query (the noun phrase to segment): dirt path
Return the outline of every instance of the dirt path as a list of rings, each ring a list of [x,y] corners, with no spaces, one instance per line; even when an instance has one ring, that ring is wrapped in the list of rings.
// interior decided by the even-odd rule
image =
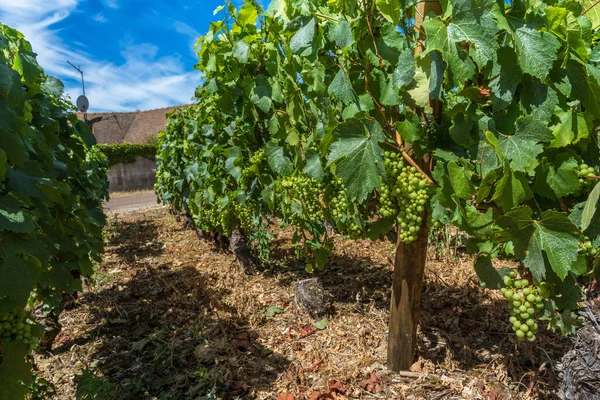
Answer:
[[[109,201],[104,203],[104,208],[108,211],[114,212],[115,211],[129,211],[151,207],[157,205],[157,198],[155,193],[149,192],[151,193],[143,193],[135,194],[131,196],[115,198],[110,199]]]
[[[62,330],[50,354],[36,354],[36,363],[42,376],[54,384],[58,393],[54,400],[71,400],[88,392],[90,399],[148,400],[152,399],[179,400],[210,398],[273,400],[376,399],[447,400],[472,399],[498,400],[551,399],[556,382],[551,364],[562,354],[557,335],[547,333],[541,325],[536,345],[516,345],[508,326],[508,307],[499,293],[481,288],[473,270],[473,257],[458,252],[448,259],[432,246],[427,264],[418,338],[419,358],[406,377],[391,373],[385,369],[393,244],[387,240],[368,242],[335,237],[335,251],[325,270],[309,275],[293,251],[290,231],[273,228],[272,263],[257,275],[245,276],[232,255],[217,251],[172,217],[165,208],[154,207],[111,215],[105,232],[106,250],[93,281],[88,282],[75,304],[61,315]],[[318,275],[334,298],[334,309],[324,329],[318,329],[306,312],[297,309],[293,297],[296,280]],[[129,205],[145,203],[128,199]]]

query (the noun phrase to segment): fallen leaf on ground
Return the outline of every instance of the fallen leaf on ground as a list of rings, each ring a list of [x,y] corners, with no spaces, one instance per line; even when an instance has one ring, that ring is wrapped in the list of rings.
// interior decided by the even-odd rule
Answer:
[[[295,399],[294,395],[290,392],[279,392],[277,398],[277,400],[295,400]]]
[[[360,383],[361,387],[368,392],[373,393],[378,393],[382,390],[381,389],[382,378],[377,375],[373,373],[371,373],[369,379],[362,380]]]

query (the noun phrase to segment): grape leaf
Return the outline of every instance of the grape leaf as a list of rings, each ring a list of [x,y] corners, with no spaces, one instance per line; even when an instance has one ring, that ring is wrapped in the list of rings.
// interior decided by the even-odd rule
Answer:
[[[417,114],[411,111],[407,111],[406,116],[404,120],[396,123],[395,126],[402,139],[411,143],[418,140],[422,137],[422,129],[420,124],[420,120]]]
[[[576,169],[578,165],[577,161],[567,153],[560,154],[555,161],[548,166],[546,181],[557,197],[564,197],[570,194],[576,193],[579,189],[579,177]]]
[[[280,307],[276,306],[269,306],[265,308],[265,313],[267,317],[272,318],[276,315],[282,313],[283,313],[284,310]]]
[[[366,237],[374,241],[378,239],[383,235],[389,232],[393,227],[395,223],[395,218],[381,218],[372,222],[367,225],[367,230]]]
[[[550,143],[551,147],[564,147],[575,143],[584,138],[588,137],[593,128],[592,118],[589,114],[580,112],[574,109],[570,109],[564,110],[560,109],[555,112],[556,117],[558,117],[558,122],[551,127],[555,139]]]
[[[350,24],[348,21],[340,21],[336,23],[332,23],[328,24],[328,28],[327,35],[328,40],[336,44],[338,47],[343,48],[347,47],[353,44],[354,40]]]
[[[15,54],[14,59],[13,68],[22,76],[23,80],[27,82],[30,87],[41,83],[41,79],[42,73],[41,67],[37,63],[34,53],[20,51]]]
[[[415,73],[415,59],[413,55],[413,51],[410,49],[405,49],[400,55],[398,59],[397,65],[393,73],[393,83],[398,87],[407,87],[413,80]]]
[[[0,352],[2,363],[0,363],[0,399],[25,399],[28,392],[26,385],[30,385],[33,380],[31,372],[31,364],[26,361],[28,346],[20,340],[2,343],[4,344],[0,348]]]
[[[575,310],[579,308],[578,302],[583,298],[583,292],[582,288],[576,285],[575,277],[569,276],[562,282],[558,282],[555,286],[555,291],[561,295],[553,297],[556,306],[560,309],[564,309]]]
[[[7,157],[6,152],[4,152],[1,148],[0,151],[0,180],[3,180],[6,173],[6,167]]]
[[[490,98],[495,112],[506,108],[512,102],[517,87],[521,80],[521,75],[520,71],[517,67],[517,58],[513,49],[508,47],[503,47],[498,49],[496,57],[497,61],[494,65],[492,73],[494,77],[490,85]]]
[[[318,154],[313,150],[308,150],[306,153],[306,165],[303,171],[309,176],[318,181],[321,181],[324,177],[325,174],[322,167],[321,160]]]
[[[385,137],[379,124],[371,120],[364,120],[350,119],[341,124],[334,131],[334,135],[340,139],[332,144],[328,158],[328,165],[339,160],[338,175],[343,180],[349,196],[352,201],[360,202],[364,201],[372,190],[380,186],[380,177],[384,175],[383,164],[383,151],[378,143],[384,141]]]
[[[240,157],[240,150],[237,146],[231,148],[227,150],[227,158],[225,162],[225,168],[227,172],[237,180],[241,178],[242,173],[240,168],[235,165]],[[198,173],[198,165],[195,161],[195,163],[191,164],[196,166],[196,177]],[[196,178],[192,178],[195,180]]]
[[[250,47],[243,39],[239,39],[233,46],[232,53],[233,51],[233,56],[237,59],[242,63],[244,63],[248,62],[248,60],[250,52]]]
[[[423,23],[428,39],[428,45],[424,55],[433,50],[438,50],[448,64],[456,85],[461,84],[472,77],[475,72],[474,62],[479,68],[483,68],[493,57],[498,46],[496,36],[498,28],[491,12],[492,1],[455,0],[453,4],[453,14],[451,19],[447,24],[439,20],[429,20]],[[468,43],[468,52],[463,49],[462,43]]]
[[[237,15],[237,19],[241,25],[249,25],[254,26],[258,17],[258,10],[254,6],[254,5],[247,1],[242,7]]]
[[[400,0],[376,0],[377,7],[381,13],[389,22],[397,25],[400,21],[401,12],[400,7]]]
[[[438,51],[433,51],[428,54],[431,61],[430,68],[429,83],[429,87],[430,97],[434,99],[440,99],[441,97],[442,87],[444,76],[445,65],[444,64],[441,56]]]
[[[501,148],[508,159],[512,161],[511,168],[517,171],[530,172],[538,165],[537,157],[543,150],[542,142],[547,142],[553,139],[552,131],[542,123],[531,116],[527,117],[519,118],[516,123],[516,131],[514,135],[500,135],[499,139]]]
[[[554,114],[554,109],[559,101],[557,93],[550,87],[545,85],[536,78],[528,75],[523,76],[523,89],[521,95],[521,103],[526,112],[537,118],[544,123],[548,123]]]
[[[474,173],[463,166],[460,166],[454,162],[449,162],[447,165],[449,177],[456,196],[463,199],[470,199],[475,192],[475,188],[471,181],[472,174]]]
[[[583,209],[581,217],[581,230],[585,232],[590,225],[596,214],[600,214],[600,184],[596,184],[592,191],[590,193]]]
[[[291,174],[293,169],[292,163],[285,153],[284,149],[272,143],[267,143],[265,147],[265,152],[267,156],[268,163],[271,168],[275,172],[279,175],[286,176]]]
[[[316,22],[314,18],[311,18],[304,26],[297,31],[295,35],[291,38],[290,43],[290,48],[294,54],[306,57],[312,55],[315,50],[314,41]]]
[[[569,60],[565,69],[568,80],[572,87],[571,96],[581,100],[585,108],[587,116],[596,118],[600,117],[600,86],[598,82],[600,78],[600,70],[590,65],[584,66],[580,63],[574,60]]]
[[[351,84],[343,69],[339,69],[335,77],[331,83],[328,89],[328,93],[335,96],[339,99],[346,105],[357,103],[358,99],[356,94],[353,89]]]
[[[521,172],[515,172],[511,170],[509,164],[505,161],[504,173],[501,179],[496,185],[496,190],[492,198],[505,212],[510,210],[520,205],[525,200],[531,198],[532,194],[529,184],[525,175]]]
[[[0,98],[0,136],[2,139],[0,142],[0,149],[7,155],[9,160],[18,166],[22,166],[26,158],[25,146],[22,137],[19,135],[20,129],[18,129],[19,124],[18,124],[15,113],[8,107],[6,99]]]
[[[509,271],[506,267],[498,271],[493,265],[489,256],[485,255],[479,255],[476,260],[474,268],[480,283],[482,287],[490,289],[499,289],[505,286],[503,280],[503,276],[508,275]]]
[[[34,227],[33,219],[28,214],[27,216],[21,208],[21,203],[14,198],[7,195],[3,196],[0,196],[0,230],[24,233],[27,232],[33,231]]]
[[[534,277],[540,281],[544,280],[546,273],[544,255],[546,256],[552,269],[560,279],[565,279],[572,265],[576,260],[579,247],[578,238],[580,232],[564,213],[548,210],[543,212],[539,220],[532,219],[533,212],[531,208],[525,206],[516,209],[499,218],[497,223],[504,231],[509,239],[514,243],[516,255],[532,273]]]
[[[263,74],[256,76],[256,81],[251,93],[251,101],[259,107],[265,113],[269,111],[272,105],[272,88],[269,82]]]
[[[328,321],[327,318],[324,318],[316,322],[313,322],[313,324],[317,329],[322,330],[326,329],[328,325]]]
[[[557,58],[557,51],[560,45],[559,40],[551,34],[546,32],[542,32],[528,26],[523,26],[516,29],[514,37],[515,41],[515,49],[517,53],[517,57],[522,71],[538,78],[542,80],[546,78],[551,68],[553,63]]]

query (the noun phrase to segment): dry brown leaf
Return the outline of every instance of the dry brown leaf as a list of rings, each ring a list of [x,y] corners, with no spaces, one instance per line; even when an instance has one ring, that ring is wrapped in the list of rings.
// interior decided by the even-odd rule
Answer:
[[[294,395],[290,392],[279,392],[277,398],[277,400],[295,400],[295,399]]]

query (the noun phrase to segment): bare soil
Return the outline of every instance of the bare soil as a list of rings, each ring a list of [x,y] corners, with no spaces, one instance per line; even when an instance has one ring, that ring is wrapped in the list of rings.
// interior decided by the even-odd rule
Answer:
[[[324,271],[309,275],[294,257],[290,231],[278,231],[272,265],[255,276],[244,275],[231,254],[217,252],[180,224],[163,207],[124,213],[112,213],[106,231],[109,243],[94,281],[87,284],[74,307],[61,315],[62,330],[50,354],[35,356],[41,375],[56,385],[59,399],[75,399],[83,367],[95,372],[97,381],[112,387],[116,399],[335,399],[550,399],[557,385],[553,364],[562,354],[566,341],[541,329],[536,343],[517,344],[508,326],[508,307],[497,292],[480,288],[473,270],[471,257],[459,252],[439,255],[442,245],[432,246],[426,270],[419,333],[419,355],[410,373],[394,374],[385,369],[388,317],[394,245],[386,240],[374,242],[336,238],[336,253]],[[317,329],[309,315],[297,308],[294,302],[294,282],[317,275],[333,296],[334,311],[324,329]]]

